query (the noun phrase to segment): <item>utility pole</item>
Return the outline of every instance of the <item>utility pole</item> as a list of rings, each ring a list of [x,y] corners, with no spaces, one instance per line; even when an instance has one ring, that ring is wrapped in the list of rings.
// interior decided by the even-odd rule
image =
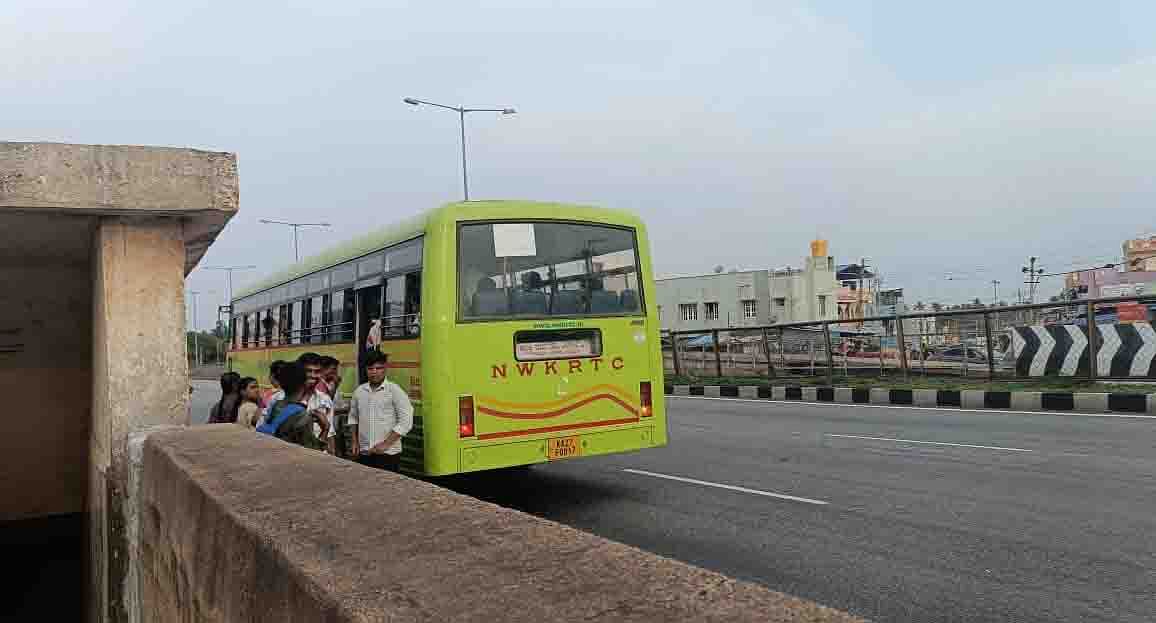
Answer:
[[[403,99],[404,103],[414,106],[426,105],[458,112],[460,128],[461,148],[463,195],[465,201],[469,201],[469,191],[467,169],[466,146],[465,117],[466,113],[481,112],[495,112],[504,115],[513,115],[516,111],[512,108],[493,109],[467,108],[463,106],[451,106],[408,97]]]
[[[236,266],[208,266],[202,267],[208,270],[226,271],[227,275],[227,305],[228,315],[226,337],[230,344],[234,340],[233,330],[233,303],[232,299],[233,287],[233,272],[239,270],[248,270],[258,268],[254,265],[238,265]],[[218,308],[218,322],[220,319],[220,308]]]
[[[267,219],[260,219],[259,222],[263,224],[271,224],[287,226],[293,228],[294,242],[295,263],[300,261],[299,250],[298,230],[303,227],[317,227],[324,228],[331,227],[331,223],[308,223],[286,222]]]
[[[993,290],[993,305],[998,304],[998,287],[1001,281],[997,280],[992,280]]]
[[[200,340],[197,331],[197,296],[201,293],[198,291],[189,291],[192,299],[192,335],[194,343],[195,359],[194,359],[196,367],[200,365]]]
[[[1034,303],[1036,288],[1039,283],[1040,277],[1044,272],[1043,267],[1037,268],[1036,265],[1038,258],[1032,255],[1029,259],[1029,265],[1021,267],[1021,271],[1026,275],[1025,284],[1028,285],[1028,299],[1029,303]]]
[[[225,271],[227,274],[227,300],[230,306],[232,305],[233,281],[233,272],[239,270],[248,270],[258,268],[254,265],[238,265],[236,266],[204,266],[203,269],[210,270]]]
[[[864,273],[866,269],[868,258],[861,258],[858,273],[858,288],[856,293],[857,299],[858,314],[860,319],[866,317],[866,311],[863,299],[863,287]],[[860,329],[862,329],[864,322],[860,320]]]

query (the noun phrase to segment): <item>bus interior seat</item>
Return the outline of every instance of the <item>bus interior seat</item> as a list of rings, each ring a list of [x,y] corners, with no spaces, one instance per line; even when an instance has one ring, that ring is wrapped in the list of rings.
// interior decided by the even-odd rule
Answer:
[[[637,291],[630,289],[624,289],[620,295],[620,302],[621,306],[624,311],[638,311],[640,307],[640,303]]]
[[[580,312],[580,307],[579,292],[575,290],[560,290],[555,293],[553,304],[553,315],[563,315],[576,314]]]
[[[513,302],[513,310],[515,314],[546,314],[548,305],[546,295],[540,292],[524,291],[519,291],[514,293]]]
[[[508,314],[509,306],[505,291],[495,289],[493,290],[483,290],[476,293],[473,298],[473,311],[475,315],[482,316],[504,315]]]
[[[621,307],[618,296],[611,292],[604,290],[594,290],[590,292],[590,309],[591,313],[611,313],[621,311]]]

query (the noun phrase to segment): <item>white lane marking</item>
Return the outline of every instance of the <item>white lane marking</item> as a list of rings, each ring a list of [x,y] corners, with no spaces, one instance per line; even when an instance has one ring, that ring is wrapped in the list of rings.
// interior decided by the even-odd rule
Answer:
[[[783,400],[728,398],[720,398],[696,396],[685,396],[665,395],[667,399],[680,399],[703,400],[769,404],[792,404],[828,407],[842,407],[934,411],[977,413],[991,415],[1001,415],[1016,414],[1042,416],[1070,416],[1114,418],[1156,419],[1154,415],[1147,415],[1115,413],[1084,413],[1072,411],[1018,411],[1003,409],[967,409],[955,407],[920,407],[912,405],[876,405],[860,403],[811,402],[796,400]]]
[[[831,434],[829,433],[824,435],[829,437],[861,439],[905,443],[923,444],[943,446],[961,447],[983,449],[1020,452],[1032,452],[1034,450],[1018,448],[956,443],[927,441],[903,439],[841,434]]]
[[[724,484],[677,476],[670,475],[635,469],[626,468],[622,471],[629,473],[680,482],[705,486],[762,496],[817,505],[828,505],[829,503],[824,501],[759,490],[733,485]]]

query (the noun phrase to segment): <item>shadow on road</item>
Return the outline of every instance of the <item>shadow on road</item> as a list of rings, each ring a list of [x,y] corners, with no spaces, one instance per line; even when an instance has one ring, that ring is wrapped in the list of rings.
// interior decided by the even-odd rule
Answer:
[[[547,464],[529,467],[512,468],[465,474],[433,479],[433,483],[459,493],[502,506],[558,520],[580,512],[587,512],[601,506],[612,506],[625,498],[634,497],[634,491],[629,487],[609,482],[583,478],[560,472]]]

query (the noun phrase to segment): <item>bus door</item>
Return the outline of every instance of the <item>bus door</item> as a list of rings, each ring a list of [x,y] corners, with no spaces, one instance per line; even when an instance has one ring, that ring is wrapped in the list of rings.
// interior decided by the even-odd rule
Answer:
[[[377,349],[381,342],[382,336],[382,324],[383,284],[356,289],[357,306],[356,335],[355,341],[358,355],[358,384],[368,382],[365,373],[365,356],[369,351]]]

